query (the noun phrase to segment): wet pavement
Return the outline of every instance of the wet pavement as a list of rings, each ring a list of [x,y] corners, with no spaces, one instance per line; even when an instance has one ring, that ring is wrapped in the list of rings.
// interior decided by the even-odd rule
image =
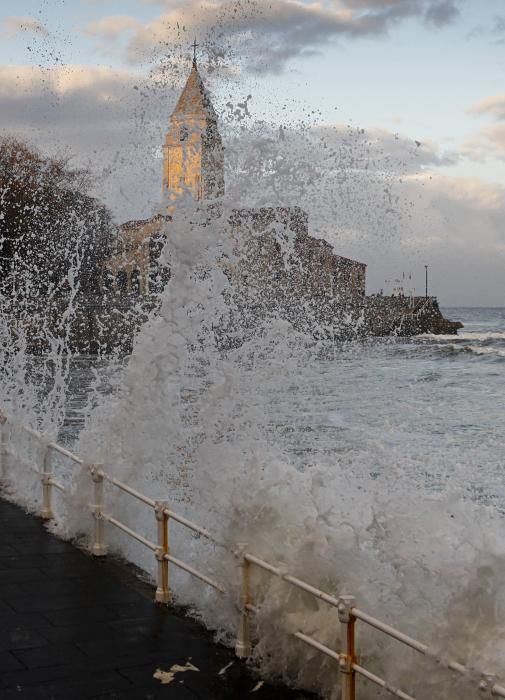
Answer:
[[[37,700],[111,699],[123,700],[166,699],[187,700],[308,700],[312,695],[261,682],[250,667],[235,658],[233,651],[214,642],[211,633],[189,617],[170,607],[156,605],[152,601],[153,589],[133,575],[127,567],[107,559],[96,559],[47,532],[43,522],[10,503],[0,499],[0,700],[22,699]],[[185,669],[176,671],[172,682],[162,683],[156,671],[169,672],[175,664]]]

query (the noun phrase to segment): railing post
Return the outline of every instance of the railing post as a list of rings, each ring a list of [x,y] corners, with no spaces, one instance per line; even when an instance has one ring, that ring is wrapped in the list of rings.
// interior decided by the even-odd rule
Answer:
[[[154,511],[157,523],[157,548],[155,552],[155,556],[157,561],[157,586],[155,594],[155,598],[156,602],[166,604],[170,602],[171,594],[169,587],[169,575],[168,562],[164,555],[169,555],[169,517],[167,513],[168,505],[168,501],[155,501]]]
[[[247,543],[239,543],[236,554],[240,559],[240,570],[241,586],[239,606],[239,619],[238,632],[235,647],[235,653],[238,658],[246,658],[250,656],[252,651],[250,635],[250,618],[249,611],[247,607],[250,603],[250,562],[244,557],[247,547]]]
[[[43,460],[43,470],[41,474],[42,492],[42,508],[40,514],[41,518],[48,520],[53,518],[52,499],[52,485],[51,481],[53,476],[51,460],[51,448],[46,444]]]
[[[0,484],[6,481],[7,477],[7,461],[6,438],[6,426],[7,418],[4,413],[0,411]]]
[[[103,517],[104,501],[104,495],[103,474],[101,469],[101,465],[95,464],[87,465],[94,485],[94,503],[90,505],[91,510],[93,515],[94,523],[93,541],[91,551],[94,556],[105,556],[107,553],[107,546],[104,540],[104,521]]]
[[[479,683],[478,687],[480,691],[493,695],[493,688],[496,682],[496,675],[494,674],[484,672]]]
[[[342,692],[341,696],[342,700],[355,700],[356,696],[355,679],[355,672],[352,665],[356,662],[355,643],[355,625],[356,619],[352,614],[352,609],[355,604],[355,597],[348,595],[343,595],[339,597],[338,614],[341,625],[342,651],[340,655],[340,665]]]

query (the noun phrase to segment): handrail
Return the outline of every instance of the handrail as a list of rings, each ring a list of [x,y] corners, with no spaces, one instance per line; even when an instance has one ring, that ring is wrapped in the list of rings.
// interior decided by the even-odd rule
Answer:
[[[157,551],[157,545],[150,541],[121,522],[111,516],[105,514],[101,514],[101,517],[105,520],[132,537],[153,551]]]
[[[177,559],[171,555],[167,554],[164,557],[167,561],[172,563],[179,568],[187,572],[206,583],[213,588],[224,594],[226,592],[224,588],[219,584],[212,579],[201,573],[197,570],[189,565]]]
[[[315,597],[320,599],[334,607],[338,608],[339,604],[339,599],[334,597],[295,577],[283,572],[281,568],[272,565],[249,553],[244,553],[244,559],[249,562],[256,565],[274,575],[278,576],[288,583],[306,592],[311,594]]]
[[[402,633],[390,626],[369,615],[357,608],[353,608],[353,615],[357,618],[400,642],[425,655],[428,651],[428,646]]]
[[[54,441],[46,442],[43,434],[36,430],[28,426],[21,425],[20,428],[43,443],[49,448],[59,453],[73,461],[77,464],[82,465],[83,461],[78,457],[74,454]],[[7,416],[4,412],[2,415],[8,420]]]
[[[221,546],[225,546],[214,537],[210,532],[187,519],[175,513],[171,509],[165,508],[164,512],[166,516],[176,521],[213,542]]]
[[[129,494],[148,505],[154,508],[155,501],[135,490],[114,477],[111,476],[102,470],[100,470],[101,476],[107,481],[121,490]]]
[[[357,664],[353,663],[352,665],[355,672],[361,675],[377,685],[388,691],[390,693],[404,700],[415,700],[414,696],[412,696],[401,690],[388,684],[385,680],[374,674],[368,670]]]
[[[19,426],[28,434],[40,441],[46,447],[42,469],[31,467],[39,476],[42,484],[42,518],[54,518],[52,507],[52,487],[67,493],[66,487],[53,478],[50,455],[51,449],[87,468],[94,484],[94,503],[89,506],[95,523],[91,551],[98,557],[107,553],[104,537],[104,522],[110,524],[148,548],[155,554],[158,567],[155,601],[165,603],[169,602],[171,595],[168,583],[168,567],[169,563],[197,578],[223,595],[227,590],[218,582],[172,555],[169,545],[169,521],[173,520],[215,544],[229,548],[218,540],[206,529],[171,510],[167,502],[152,499],[104,471],[101,465],[87,465],[73,453],[54,442],[48,442],[41,433],[27,426]],[[280,579],[290,585],[337,609],[341,626],[342,652],[336,651],[299,630],[293,633],[294,637],[338,662],[341,674],[342,700],[356,700],[355,675],[360,675],[402,700],[416,700],[413,696],[389,683],[362,666],[355,653],[355,623],[359,621],[374,628],[393,639],[453,671],[465,676],[469,682],[477,683],[478,689],[487,692],[492,697],[505,697],[505,687],[494,682],[494,675],[482,673],[480,678],[459,662],[445,659],[433,653],[427,645],[383,622],[355,606],[353,597],[345,595],[334,596],[290,574],[283,565],[275,565],[247,551],[247,544],[241,544],[233,553],[241,562],[241,599],[239,628],[236,646],[236,654],[241,657],[251,654],[251,638],[249,626],[249,615],[259,613],[259,607],[252,602],[250,591],[250,567],[254,566]],[[105,482],[135,498],[154,510],[157,527],[157,543],[151,541],[105,511],[103,486]],[[7,453],[4,424],[12,420],[0,410],[0,482],[5,479],[7,472]]]

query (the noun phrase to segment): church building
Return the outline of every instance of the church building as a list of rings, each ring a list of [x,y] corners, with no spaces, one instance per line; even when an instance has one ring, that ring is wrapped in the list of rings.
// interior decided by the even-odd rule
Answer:
[[[110,285],[118,291],[133,294],[143,294],[160,291],[166,283],[169,275],[168,271],[160,272],[156,262],[166,238],[170,236],[170,222],[179,197],[189,195],[196,201],[209,201],[223,196],[225,188],[224,175],[224,150],[218,128],[217,116],[199,73],[195,53],[190,74],[173,112],[163,146],[163,199],[167,204],[166,214],[155,216],[149,219],[128,221],[120,226],[114,255],[108,261],[106,266]],[[366,265],[335,254],[331,245],[324,240],[311,237],[308,232],[308,215],[298,207],[258,208],[235,209],[228,223],[230,235],[245,241],[240,254],[248,257],[244,269],[251,269],[250,262],[263,280],[262,285],[282,289],[282,295],[292,293],[294,299],[323,297],[327,299],[364,297]],[[294,242],[287,259],[278,238],[279,231],[283,229]]]

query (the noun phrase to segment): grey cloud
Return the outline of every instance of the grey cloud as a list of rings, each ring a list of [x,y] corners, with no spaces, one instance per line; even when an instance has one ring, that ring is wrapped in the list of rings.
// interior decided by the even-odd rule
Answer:
[[[426,21],[437,26],[443,26],[451,23],[457,19],[460,14],[460,10],[455,0],[445,0],[441,2],[432,3],[426,10],[425,17]]]
[[[381,35],[406,18],[417,18],[440,26],[454,20],[458,14],[458,5],[464,0],[341,0],[306,3],[299,0],[252,0],[246,3],[239,0],[218,0],[211,4],[202,4],[200,0],[188,0],[184,3],[161,3],[167,8],[165,13],[138,32],[129,45],[129,57],[132,62],[153,60],[171,48],[177,49],[196,33],[202,43],[212,47],[215,51],[242,57],[247,69],[254,72],[282,72],[291,59],[319,51],[326,44],[343,37],[354,38]]]
[[[505,43],[505,16],[494,16],[492,23],[487,25],[477,25],[467,34],[467,38],[471,39],[486,36],[490,37],[492,39],[491,43],[499,45]]]
[[[390,22],[410,16],[418,16],[430,23],[441,26],[456,20],[460,13],[459,6],[463,0],[342,0],[347,7],[378,15],[386,22]]]

